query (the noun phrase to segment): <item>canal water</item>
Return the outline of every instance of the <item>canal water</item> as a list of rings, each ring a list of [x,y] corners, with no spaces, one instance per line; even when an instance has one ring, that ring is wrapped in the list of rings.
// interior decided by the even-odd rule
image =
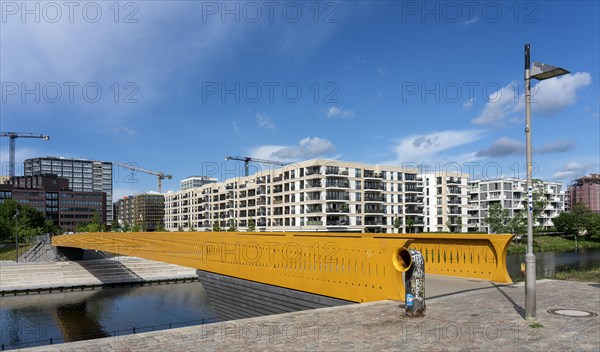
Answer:
[[[107,288],[88,291],[42,294],[6,297],[0,297],[0,325],[1,331],[0,342],[4,350],[52,344],[86,339],[115,336],[209,323],[216,321],[216,315],[200,282],[185,283],[119,288]]]
[[[0,342],[4,350],[96,338],[122,335],[209,323],[217,321],[215,312],[200,282],[163,285],[143,286],[123,288],[106,288],[93,291],[70,292],[32,295],[0,298],[0,325],[1,331]],[[555,272],[569,268],[600,267],[600,249],[595,249],[580,249],[576,251],[536,253],[538,275],[552,276]],[[507,256],[507,265],[510,276],[516,281],[521,279],[520,265],[524,260],[524,254],[516,254]]]
[[[600,267],[600,248],[581,248],[577,250],[550,252],[538,252],[534,253],[536,258],[536,271],[538,277],[546,276],[551,277],[558,272],[573,269],[584,269]],[[507,266],[510,277],[515,281],[523,281],[524,277],[521,271],[521,263],[525,263],[525,253],[507,255]]]

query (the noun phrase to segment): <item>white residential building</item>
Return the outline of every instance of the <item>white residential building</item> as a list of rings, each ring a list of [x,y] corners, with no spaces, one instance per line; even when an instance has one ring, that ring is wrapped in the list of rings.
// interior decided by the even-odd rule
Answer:
[[[217,225],[221,230],[227,230],[231,225],[244,232],[254,223],[257,231],[328,231],[351,232],[423,232],[424,226],[423,183],[417,169],[330,160],[314,159],[287,165],[279,169],[261,171],[251,176],[235,178],[166,194],[165,199],[165,228],[170,231],[194,229],[207,232]]]
[[[469,232],[474,232],[478,231],[489,232],[489,228],[485,221],[489,207],[495,204],[500,204],[508,210],[509,217],[512,217],[521,212],[526,210],[527,193],[526,180],[513,178],[502,178],[504,179],[476,180],[469,181],[468,191],[469,195],[468,212],[469,219],[467,225]],[[535,226],[540,226],[547,228],[553,226],[552,219],[564,211],[565,201],[565,194],[560,183],[544,181],[535,182],[534,192],[539,192],[546,200],[547,204],[539,218],[535,219]]]
[[[187,189],[200,187],[206,184],[212,183],[216,183],[218,181],[216,178],[212,178],[205,176],[190,176],[180,181],[180,190],[187,190]]]
[[[467,192],[468,182],[468,174],[447,172],[440,172],[423,174],[424,186],[425,192],[424,196],[425,202],[425,232],[467,232],[468,212],[467,214],[468,196]]]

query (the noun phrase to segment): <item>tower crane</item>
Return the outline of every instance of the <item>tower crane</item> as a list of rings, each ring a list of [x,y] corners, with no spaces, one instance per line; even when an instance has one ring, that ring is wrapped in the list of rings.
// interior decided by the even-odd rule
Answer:
[[[227,160],[231,160],[244,161],[244,170],[245,176],[249,176],[249,162],[252,162],[264,164],[270,164],[282,166],[289,164],[287,163],[277,161],[261,159],[249,157],[232,156],[228,156],[224,159]]]
[[[15,142],[16,138],[38,138],[46,140],[49,140],[49,136],[40,134],[25,133],[15,132],[0,132],[0,137],[9,137],[9,176],[14,178],[15,174]]]
[[[113,162],[113,164],[129,169],[133,171],[137,171],[156,176],[158,177],[158,192],[162,194],[162,180],[165,179],[172,179],[172,175],[161,172],[154,171],[145,169],[138,166],[132,163],[127,163]]]

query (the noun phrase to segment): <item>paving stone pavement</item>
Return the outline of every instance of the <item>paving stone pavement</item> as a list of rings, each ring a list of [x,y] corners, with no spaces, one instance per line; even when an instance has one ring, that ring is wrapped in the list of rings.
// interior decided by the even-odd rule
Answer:
[[[537,320],[543,327],[534,328],[524,318],[524,283],[482,289],[429,299],[427,303],[427,317],[411,319],[405,317],[398,301],[384,301],[306,311],[155,332],[85,341],[33,348],[27,351],[256,351],[495,351],[600,351],[600,317],[572,317],[553,315],[546,311],[553,309],[576,309],[600,313],[600,284],[564,281],[540,280],[537,285]]]

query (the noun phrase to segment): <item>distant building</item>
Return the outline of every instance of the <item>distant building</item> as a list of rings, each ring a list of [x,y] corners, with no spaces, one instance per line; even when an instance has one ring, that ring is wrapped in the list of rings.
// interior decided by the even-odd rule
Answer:
[[[256,231],[318,231],[396,233],[411,232],[423,232],[423,182],[418,169],[331,160],[313,159],[284,166],[278,169],[265,170],[249,176],[228,179],[222,182],[212,182],[199,187],[172,192],[165,195],[165,222],[167,231],[176,231],[180,228],[188,230],[192,227],[198,231],[210,230],[216,225],[225,230],[232,224],[241,231],[247,231],[253,222]]]
[[[190,176],[180,181],[180,190],[184,190],[205,186],[203,185],[211,183],[215,183],[218,181],[216,178],[212,178],[205,176]]]
[[[568,190],[570,207],[571,207],[576,203],[583,203],[594,212],[600,213],[600,174],[592,174],[580,178],[576,180],[569,186]]]
[[[124,197],[124,198],[117,201],[118,217],[119,223],[122,225],[126,224],[131,227],[137,224],[141,231],[154,231],[159,228],[164,228],[165,200],[165,195],[154,193],[147,193]]]
[[[468,174],[445,172],[427,173],[422,175],[424,181],[425,223],[425,232],[467,232],[468,212],[467,214],[468,197],[467,190]]]
[[[102,224],[106,224],[107,203],[105,192],[90,192],[74,191],[70,189],[68,179],[60,178],[55,175],[37,175],[35,176],[22,176],[11,178],[7,184],[0,184],[0,203],[7,199],[12,199],[23,205],[27,205],[44,213],[47,219],[52,221],[64,231],[75,231],[78,224],[91,222],[95,215],[99,216]]]
[[[467,227],[469,232],[481,231],[484,232],[489,232],[489,226],[485,221],[489,208],[495,204],[500,204],[504,208],[508,210],[508,216],[512,218],[520,212],[525,211],[527,193],[526,180],[513,178],[504,178],[500,179],[480,180],[469,181],[468,194],[469,194],[468,207],[468,222]],[[542,181],[533,192],[540,192],[546,200],[547,204],[539,218],[534,219],[534,225],[546,228],[553,226],[552,219],[564,211],[564,193],[561,183]]]
[[[107,204],[112,204],[113,186],[113,168],[111,162],[98,161],[81,159],[74,159],[48,156],[24,160],[24,175],[29,176],[53,174],[60,177],[68,179],[70,190],[81,192],[104,192],[106,195]],[[111,225],[113,218],[113,211],[112,206],[109,206],[106,212],[107,225]]]

